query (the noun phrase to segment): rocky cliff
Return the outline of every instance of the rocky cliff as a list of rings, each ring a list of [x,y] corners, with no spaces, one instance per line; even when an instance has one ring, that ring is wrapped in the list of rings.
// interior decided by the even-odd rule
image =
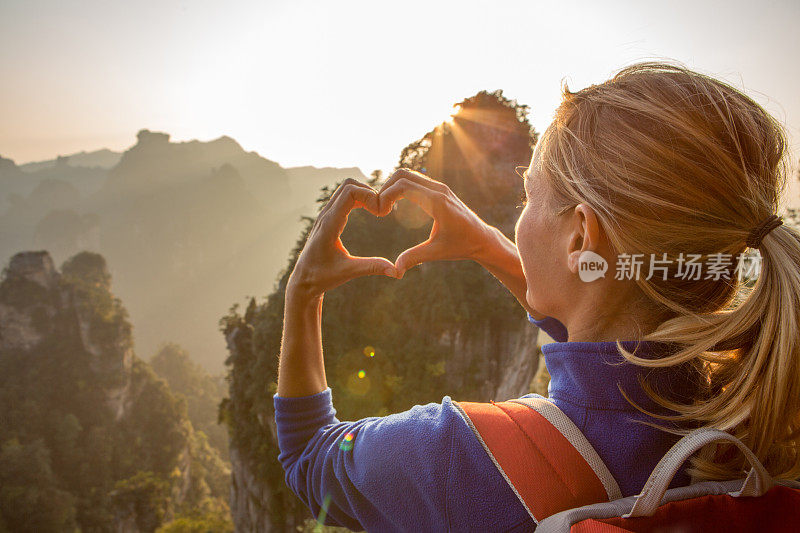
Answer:
[[[108,384],[104,389],[108,407],[112,409],[117,419],[123,417],[132,400],[130,387],[131,383],[131,368],[134,356],[130,325],[124,320],[124,316],[107,316],[105,323],[96,319],[77,293],[74,285],[64,282],[62,274],[57,271],[49,254],[45,251],[20,252],[12,257],[4,273],[3,289],[0,293],[0,352],[35,351],[43,341],[55,339],[80,346],[90,357],[89,366],[99,383]]]

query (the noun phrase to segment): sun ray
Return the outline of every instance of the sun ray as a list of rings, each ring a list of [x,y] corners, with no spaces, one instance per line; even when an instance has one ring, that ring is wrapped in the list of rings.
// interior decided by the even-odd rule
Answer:
[[[489,165],[487,151],[473,140],[467,131],[459,125],[457,120],[452,129],[452,139],[454,140],[460,154],[464,158],[471,173],[477,178],[486,175]],[[493,196],[490,185],[486,179],[476,179],[472,182],[478,187],[480,195],[490,199]]]
[[[458,115],[458,119],[477,123],[495,128],[505,132],[509,132],[516,133],[516,128],[514,124],[508,121],[504,115],[506,111],[500,110],[493,110],[468,108],[462,109]]]

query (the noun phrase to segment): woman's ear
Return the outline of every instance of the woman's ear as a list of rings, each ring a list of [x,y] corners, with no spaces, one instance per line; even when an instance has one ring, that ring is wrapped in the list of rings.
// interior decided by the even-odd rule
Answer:
[[[594,210],[588,204],[580,203],[572,211],[567,213],[569,230],[568,237],[568,267],[573,273],[578,274],[579,270],[580,257],[583,252],[589,250],[599,254],[601,234],[602,230]]]

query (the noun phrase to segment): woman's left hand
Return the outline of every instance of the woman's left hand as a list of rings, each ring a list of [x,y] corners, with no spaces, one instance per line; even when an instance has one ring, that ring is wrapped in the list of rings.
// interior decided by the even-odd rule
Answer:
[[[311,229],[304,247],[288,280],[286,294],[309,300],[321,297],[324,293],[352,279],[368,275],[384,275],[397,278],[397,271],[393,263],[382,257],[362,257],[352,256],[343,245],[340,236],[346,225],[349,214],[354,208],[362,207],[375,216],[379,216],[378,193],[369,186],[354,179],[347,179],[336,190],[320,213]]]

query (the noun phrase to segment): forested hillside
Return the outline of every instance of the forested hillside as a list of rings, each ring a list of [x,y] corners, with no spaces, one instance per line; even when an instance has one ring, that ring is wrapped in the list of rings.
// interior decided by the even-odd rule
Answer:
[[[208,438],[220,439],[212,430],[208,436],[192,424],[187,408],[208,415],[202,406],[197,410],[197,386],[188,387],[187,394],[177,395],[133,350],[130,321],[122,303],[111,291],[111,280],[104,257],[87,251],[65,260],[59,273],[47,251],[15,253],[4,272],[0,284],[0,531],[26,532],[105,531],[131,532],[176,531],[190,523],[217,531],[232,531],[228,503],[231,470]],[[157,366],[164,372],[171,357],[162,354],[156,357]],[[203,375],[186,376],[202,387]]]
[[[174,395],[183,399],[186,403],[188,417],[194,428],[203,432],[207,437],[211,446],[217,450],[225,462],[229,461],[228,444],[228,436],[225,426],[218,423],[218,406],[227,392],[227,384],[222,376],[212,376],[192,360],[189,352],[176,343],[168,342],[163,345],[149,361],[149,363],[158,376],[166,381]]]

